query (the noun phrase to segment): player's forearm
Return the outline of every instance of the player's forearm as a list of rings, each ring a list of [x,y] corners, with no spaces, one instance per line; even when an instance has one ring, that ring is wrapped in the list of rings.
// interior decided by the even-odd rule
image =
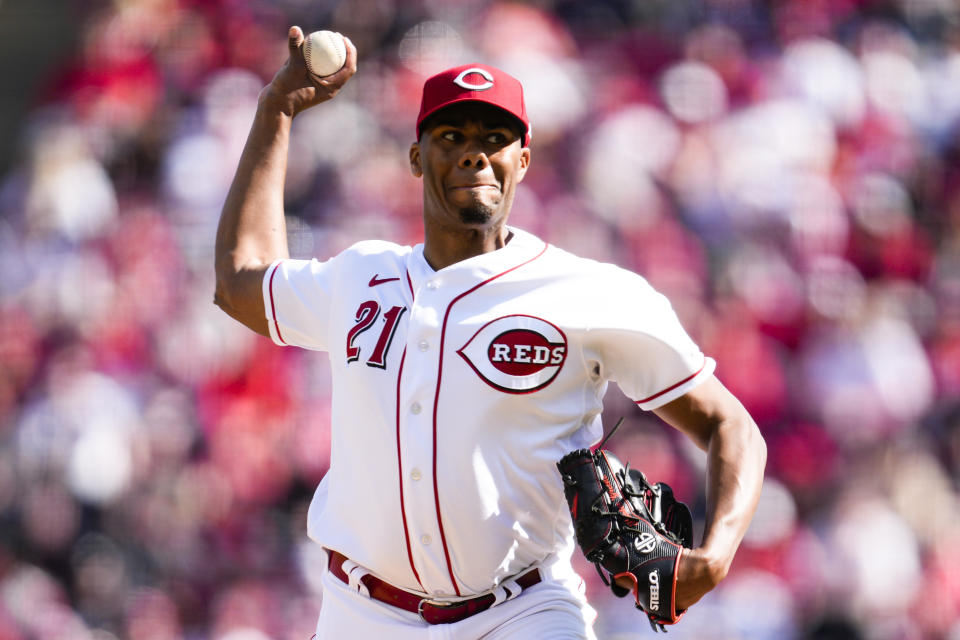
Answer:
[[[283,193],[289,142],[289,135],[292,118],[261,100],[237,170],[222,211],[216,239],[216,259],[218,276],[229,276],[242,270],[266,266],[275,259],[287,257],[287,244],[283,205]]]
[[[708,459],[707,478],[707,508],[705,530],[701,549],[710,561],[716,580],[722,579],[726,574],[742,539],[752,519],[759,499],[766,459],[766,445],[755,423],[743,407],[739,406],[737,411],[720,422],[713,431],[707,446]]]

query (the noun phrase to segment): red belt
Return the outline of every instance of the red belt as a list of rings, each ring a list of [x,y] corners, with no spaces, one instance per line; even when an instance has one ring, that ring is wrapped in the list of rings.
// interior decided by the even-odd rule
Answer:
[[[466,600],[462,600],[451,603],[446,603],[419,596],[391,585],[367,573],[359,579],[368,590],[370,597],[395,607],[417,614],[428,624],[445,624],[459,621],[490,608],[495,601],[495,596],[489,593]],[[349,579],[342,567],[347,558],[339,552],[328,550],[329,558],[328,566],[331,573],[345,583],[349,584]],[[517,578],[515,582],[521,589],[526,589],[540,582],[541,578],[539,570],[534,568]]]

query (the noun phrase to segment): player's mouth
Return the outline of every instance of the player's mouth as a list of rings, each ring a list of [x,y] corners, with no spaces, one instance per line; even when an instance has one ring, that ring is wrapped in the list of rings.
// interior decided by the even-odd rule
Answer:
[[[480,190],[489,188],[499,190],[499,185],[488,183],[470,183],[472,184],[456,185],[451,186],[450,189],[454,191],[459,191]]]

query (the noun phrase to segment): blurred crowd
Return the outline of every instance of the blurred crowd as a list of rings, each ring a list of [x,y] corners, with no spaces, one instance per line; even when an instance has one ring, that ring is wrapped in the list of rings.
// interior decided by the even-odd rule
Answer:
[[[266,640],[309,640],[321,600],[319,551],[305,536],[305,509],[329,458],[329,376],[325,355],[278,348],[236,324],[213,306],[213,233],[260,91],[286,57],[286,27],[330,28],[349,35],[359,49],[359,72],[336,100],[300,115],[294,125],[285,198],[292,256],[328,256],[365,237],[416,243],[422,233],[419,182],[409,175],[406,159],[424,77],[448,66],[478,60],[500,66],[523,80],[533,127],[533,165],[517,195],[512,222],[567,250],[636,270],[669,296],[690,333],[719,364],[717,375],[751,410],[770,447],[767,479],[756,518],[727,580],[669,631],[674,638],[960,640],[960,8],[953,0],[620,0],[505,3],[482,0],[351,1],[114,0],[79,9],[79,48],[46,79],[23,124],[17,163],[0,184],[0,640]],[[605,416],[629,418],[609,446],[649,476],[670,483],[702,518],[704,454],[612,389]],[[599,638],[625,640],[651,633],[641,614],[609,594],[586,561],[578,561],[599,616]]]

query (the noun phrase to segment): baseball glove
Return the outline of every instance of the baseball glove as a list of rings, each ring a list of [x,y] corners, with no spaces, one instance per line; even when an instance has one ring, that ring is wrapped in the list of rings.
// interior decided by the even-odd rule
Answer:
[[[588,560],[594,563],[602,579],[619,598],[632,591],[617,584],[617,578],[628,578],[632,583],[636,607],[645,612],[654,631],[665,630],[664,625],[677,623],[685,611],[676,611],[675,602],[677,570],[683,547],[691,548],[693,535],[692,518],[689,507],[675,499],[671,488],[663,483],[650,484],[642,472],[625,467],[610,451],[580,449],[567,454],[557,464],[564,483],[565,494],[574,524],[577,542]]]

